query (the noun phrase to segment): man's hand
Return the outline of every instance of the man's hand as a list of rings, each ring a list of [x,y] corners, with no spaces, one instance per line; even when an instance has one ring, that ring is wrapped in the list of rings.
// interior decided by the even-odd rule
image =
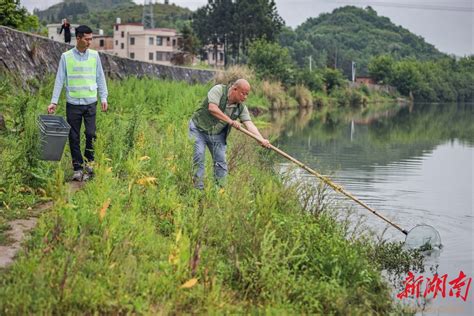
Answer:
[[[232,120],[232,121],[228,123],[233,127],[237,129],[240,129],[241,128],[241,124],[237,121],[236,120]]]
[[[47,107],[47,110],[48,114],[54,114],[56,110],[57,106],[56,104],[52,103]]]
[[[107,101],[102,101],[101,103],[102,111],[105,112],[108,110],[108,105]]]
[[[268,139],[262,139],[260,142],[262,147],[270,148],[271,145]]]

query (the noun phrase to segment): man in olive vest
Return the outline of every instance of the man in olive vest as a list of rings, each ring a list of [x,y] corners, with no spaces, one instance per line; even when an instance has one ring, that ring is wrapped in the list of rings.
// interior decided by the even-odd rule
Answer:
[[[195,140],[193,160],[194,175],[193,176],[194,186],[199,189],[203,189],[204,164],[206,146],[209,148],[213,161],[215,179],[218,185],[222,185],[227,174],[227,166],[225,154],[226,150],[226,140],[232,127],[237,128],[241,128],[240,123],[236,120],[238,119],[242,122],[246,129],[259,137],[262,146],[269,147],[270,143],[267,139],[263,138],[256,126],[252,122],[247,108],[243,103],[246,99],[250,91],[250,85],[246,79],[239,79],[230,86],[222,85],[217,85],[210,89],[206,98],[202,103],[199,109],[194,112],[189,124],[189,129],[190,137]]]
[[[88,26],[82,25],[76,28],[75,32],[77,44],[74,48],[62,54],[59,64],[51,103],[47,109],[50,114],[56,112],[57,104],[64,84],[66,88],[66,113],[67,121],[71,127],[69,135],[69,144],[71,153],[74,172],[72,179],[76,181],[84,181],[91,177],[93,173],[92,163],[94,160],[94,152],[93,147],[96,136],[96,123],[97,89],[99,92],[102,111],[106,112],[108,108],[107,97],[108,93],[104,73],[102,67],[100,58],[97,51],[89,49],[92,39],[92,31]],[[84,159],[81,153],[80,144],[80,133],[82,120],[84,120],[86,144],[85,145]]]

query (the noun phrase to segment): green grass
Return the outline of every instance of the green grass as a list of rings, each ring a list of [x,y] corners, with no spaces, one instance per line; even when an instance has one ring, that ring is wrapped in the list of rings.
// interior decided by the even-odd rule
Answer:
[[[0,99],[0,111],[7,115],[9,132],[0,135],[0,161],[3,167],[0,173],[0,217],[7,219],[25,215],[22,210],[42,200],[54,200],[54,207],[39,218],[38,224],[12,267],[0,273],[0,313],[8,315],[26,314],[151,313],[175,314],[186,313],[352,314],[386,314],[397,310],[390,298],[390,289],[381,276],[384,262],[373,261],[375,246],[365,239],[350,239],[328,210],[315,212],[300,205],[297,185],[285,185],[272,170],[274,156],[234,131],[229,142],[228,159],[230,174],[228,183],[224,190],[215,187],[211,178],[211,163],[208,155],[206,189],[202,192],[192,189],[191,166],[192,144],[187,137],[187,123],[192,113],[206,93],[209,86],[152,80],[127,79],[109,82],[110,112],[98,114],[98,138],[96,144],[96,178],[72,196],[68,191],[64,180],[71,175],[68,148],[60,163],[37,160],[37,135],[35,119],[47,106],[52,88],[51,79],[31,95],[13,93]],[[190,280],[196,283],[188,288],[181,286]],[[64,115],[64,101],[58,113]]]

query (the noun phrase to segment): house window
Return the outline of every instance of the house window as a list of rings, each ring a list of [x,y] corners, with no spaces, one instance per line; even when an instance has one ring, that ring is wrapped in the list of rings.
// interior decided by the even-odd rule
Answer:
[[[149,54],[149,60],[153,60],[153,55],[154,55],[151,51]]]
[[[130,54],[130,58],[133,59],[135,58],[135,53],[131,52]]]
[[[171,53],[167,52],[169,53],[166,53],[166,59],[168,62],[171,58]]]
[[[116,40],[115,43],[116,46],[118,46],[118,40]]]
[[[153,37],[149,37],[149,45],[154,45],[154,38]]]
[[[167,37],[167,46],[170,46],[170,37]]]
[[[121,32],[121,37],[124,38],[124,31]]]
[[[156,52],[156,60],[158,61],[162,61],[163,59],[163,54],[160,52]]]
[[[121,49],[124,49],[124,43],[121,43],[120,47],[121,45]]]
[[[102,47],[106,46],[105,45],[104,41],[102,38],[99,42],[99,46]]]
[[[176,39],[173,39],[172,41],[172,45],[173,47],[176,46]]]
[[[135,39],[136,38],[132,37],[130,39],[130,45],[135,45]]]
[[[219,60],[222,61],[224,60],[224,55],[221,51],[219,54]]]
[[[162,44],[162,37],[158,36],[156,38],[156,44],[157,46],[161,46]]]
[[[118,25],[119,24],[115,25],[115,31],[118,31]]]

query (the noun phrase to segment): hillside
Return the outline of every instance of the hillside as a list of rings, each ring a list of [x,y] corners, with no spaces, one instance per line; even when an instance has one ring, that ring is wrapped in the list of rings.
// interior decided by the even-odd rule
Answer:
[[[312,57],[317,66],[332,66],[337,65],[338,69],[343,69],[346,75],[351,74],[351,62],[356,61],[359,75],[367,72],[367,63],[373,56],[388,54],[397,59],[413,57],[419,60],[426,60],[435,59],[446,56],[437,50],[433,45],[426,42],[423,38],[412,33],[408,30],[391,22],[389,18],[377,15],[377,12],[370,7],[363,9],[351,6],[335,9],[332,13],[322,14],[316,18],[310,18],[296,29],[294,33],[287,30],[282,37],[282,44],[289,48],[298,64],[302,66],[308,63],[308,55]]]
[[[143,5],[137,5],[130,0],[65,0],[65,2],[57,4],[43,11],[36,11],[35,13],[43,23],[59,23],[63,17],[69,18],[72,23],[85,24],[91,26],[94,30],[99,29],[103,29],[106,35],[112,35],[112,29],[117,17],[121,18],[122,22],[142,22]],[[175,5],[154,4],[154,18],[156,27],[160,27],[179,28],[183,22],[190,18],[191,12],[189,9],[179,7]]]
[[[48,23],[55,23],[66,17],[72,19],[79,15],[102,10],[109,10],[121,7],[135,6],[135,3],[131,0],[63,0],[63,1],[52,6],[44,10],[35,10],[34,14],[38,16],[41,21]]]

